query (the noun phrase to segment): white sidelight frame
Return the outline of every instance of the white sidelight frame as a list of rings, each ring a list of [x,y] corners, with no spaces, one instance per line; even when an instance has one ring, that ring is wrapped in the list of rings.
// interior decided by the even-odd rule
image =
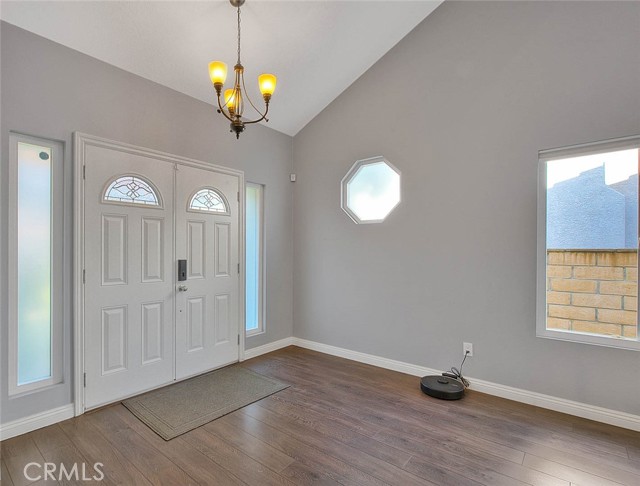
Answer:
[[[84,197],[85,154],[87,146],[97,146],[136,155],[151,157],[179,165],[213,171],[238,177],[238,191],[242,191],[245,186],[244,172],[217,165],[111,140],[74,131],[73,137],[74,151],[73,161],[74,167],[74,267],[73,275],[74,289],[74,319],[73,330],[74,334],[73,355],[74,383],[74,411],[76,416],[81,415],[85,412],[84,385],[84,299],[85,299],[83,278],[85,264],[84,243]],[[238,195],[238,239],[239,253],[238,304],[239,352],[238,361],[243,361],[245,354],[245,333],[240,331],[240,327],[245,323],[245,198]]]
[[[64,142],[9,132],[8,207],[8,323],[8,393],[10,397],[20,396],[54,386],[63,382],[63,295],[64,219],[63,196],[65,191],[64,184]],[[51,286],[50,290],[51,300],[51,369],[50,377],[18,386],[18,212],[18,143],[26,143],[46,147],[51,150],[51,212],[50,216],[51,254]]]
[[[609,337],[601,335],[571,331],[552,329],[547,329],[547,273],[547,249],[546,245],[547,209],[547,175],[546,168],[549,161],[628,149],[640,148],[640,135],[631,136],[608,140],[539,151],[538,156],[538,195],[537,218],[537,235],[536,332],[537,337],[624,349],[640,351],[640,335],[636,338],[620,338],[613,336]]]
[[[258,242],[259,248],[259,274],[258,278],[259,282],[258,295],[259,300],[258,305],[259,312],[258,319],[258,328],[251,330],[247,330],[246,318],[244,324],[244,331],[247,337],[258,335],[266,332],[266,265],[265,234],[265,209],[264,211],[266,186],[264,184],[247,182],[244,191],[244,196],[246,200],[246,188],[251,187],[258,189],[258,204],[259,226]],[[246,236],[246,226],[245,228],[245,238]],[[245,262],[246,260],[246,252],[245,254]]]

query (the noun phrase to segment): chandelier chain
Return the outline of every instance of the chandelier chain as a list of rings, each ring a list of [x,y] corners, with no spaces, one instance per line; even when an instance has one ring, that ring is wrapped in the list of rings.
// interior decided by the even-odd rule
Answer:
[[[238,55],[237,64],[241,64],[240,56],[240,52],[241,46],[240,48],[241,38],[241,17],[240,6],[238,6],[237,10],[237,14],[238,34],[238,44],[237,53]]]

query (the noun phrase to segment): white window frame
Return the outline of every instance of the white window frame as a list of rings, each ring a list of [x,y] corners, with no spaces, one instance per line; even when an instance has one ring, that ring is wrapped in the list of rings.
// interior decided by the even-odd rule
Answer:
[[[640,351],[640,338],[625,338],[553,329],[547,329],[547,277],[546,273],[547,265],[546,229],[547,225],[546,215],[547,211],[546,203],[547,199],[547,162],[567,158],[628,149],[640,148],[640,135],[632,136],[553,149],[538,151],[538,203],[537,226],[537,289],[536,312],[536,336],[539,337],[602,346]]]
[[[63,176],[64,158],[64,147],[62,142],[10,132],[9,137],[8,202],[8,315],[9,319],[8,338],[8,392],[10,397],[32,392],[57,385],[63,381],[63,232],[64,218],[63,207],[64,181]],[[21,142],[50,148],[52,156],[51,173],[51,377],[22,385],[18,385],[18,245],[17,237],[18,211],[18,146]]]
[[[259,231],[259,278],[258,276],[259,283],[258,296],[259,300],[258,307],[258,328],[247,331],[246,312],[244,325],[245,331],[245,335],[249,337],[265,333],[266,329],[266,269],[265,230],[265,213],[264,208],[265,194],[266,190],[265,185],[251,182],[247,182],[244,193],[245,201],[246,199],[246,189],[249,187],[257,188],[259,193],[258,202],[258,212],[260,220]]]
[[[357,224],[374,224],[381,223],[387,219],[395,210],[400,204],[402,200],[402,175],[400,170],[392,164],[383,156],[376,156],[370,158],[359,160],[355,162],[341,181],[341,207],[346,214]],[[390,210],[387,215],[382,218],[373,220],[362,220],[348,205],[348,185],[360,168],[369,165],[379,164],[377,163],[383,163],[398,174],[400,184],[398,200]]]

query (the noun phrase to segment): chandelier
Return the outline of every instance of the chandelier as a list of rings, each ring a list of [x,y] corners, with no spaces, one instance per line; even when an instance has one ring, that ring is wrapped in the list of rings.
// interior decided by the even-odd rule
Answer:
[[[222,104],[221,97],[222,89],[227,76],[227,66],[224,62],[216,61],[209,62],[209,75],[217,94],[218,112],[222,114],[230,121],[231,132],[235,132],[237,140],[247,125],[257,123],[263,120],[268,121],[267,116],[269,108],[269,103],[276,86],[276,76],[272,74],[261,74],[258,78],[259,88],[265,104],[264,113],[257,109],[249,97],[244,82],[244,68],[241,63],[240,54],[241,24],[240,20],[241,8],[246,0],[230,0],[231,5],[237,8],[237,56],[237,62],[234,67],[235,77],[233,87],[224,91],[224,104]],[[246,100],[259,115],[257,119],[250,121],[242,118]]]

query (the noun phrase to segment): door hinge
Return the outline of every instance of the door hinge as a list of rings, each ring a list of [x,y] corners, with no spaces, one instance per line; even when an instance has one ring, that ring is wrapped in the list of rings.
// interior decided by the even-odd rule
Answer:
[[[83,165],[82,172],[83,181],[85,178],[86,180],[86,165]]]
[[[87,270],[83,269],[82,280],[84,285],[86,282],[86,271]]]
[[[87,383],[87,378],[86,371],[83,375],[83,384],[85,388]]]
[[[237,201],[239,202],[240,201],[239,192],[237,192]]]
[[[240,274],[240,263],[238,263],[237,266],[237,273]]]
[[[237,343],[239,346],[240,342],[240,334],[238,334],[237,339]]]

